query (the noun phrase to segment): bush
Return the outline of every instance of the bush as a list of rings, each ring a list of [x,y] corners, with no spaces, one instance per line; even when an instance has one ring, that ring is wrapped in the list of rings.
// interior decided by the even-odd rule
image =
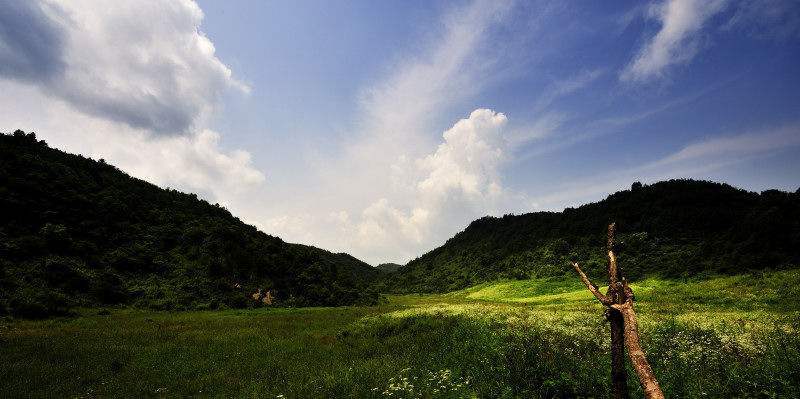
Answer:
[[[15,317],[36,319],[43,318],[55,315],[68,315],[70,307],[65,296],[55,291],[44,289],[24,288],[11,297],[9,301],[10,314]]]

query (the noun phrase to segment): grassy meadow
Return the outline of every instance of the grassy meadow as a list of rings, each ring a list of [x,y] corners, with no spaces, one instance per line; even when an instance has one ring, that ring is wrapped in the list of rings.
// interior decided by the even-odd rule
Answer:
[[[168,397],[189,396],[293,398],[348,397],[384,398],[439,397],[607,397],[609,383],[608,326],[602,316],[603,310],[575,277],[489,283],[446,294],[393,296],[380,306],[356,307],[163,312],[122,309],[83,309],[78,316],[43,320],[5,320],[0,323],[0,397]],[[750,275],[681,281],[650,279],[633,283],[644,346],[667,397],[799,397],[800,384],[800,269]],[[628,384],[634,396],[642,396],[631,370]]]

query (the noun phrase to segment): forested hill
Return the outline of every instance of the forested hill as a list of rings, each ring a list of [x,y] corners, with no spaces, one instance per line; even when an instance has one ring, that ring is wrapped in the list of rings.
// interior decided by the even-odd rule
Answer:
[[[628,190],[615,193],[604,200],[561,212],[541,212],[497,218],[485,217],[475,221],[440,247],[409,263],[387,279],[387,290],[399,292],[422,291],[447,291],[494,279],[557,276],[572,272],[569,261],[573,258],[580,260],[599,281],[605,266],[604,250],[606,226],[611,221],[616,221],[620,243],[620,263],[628,277],[639,278],[648,275],[679,277],[707,274],[730,274],[800,265],[800,194],[771,190],[759,194],[712,182],[687,180],[671,180],[646,186],[636,183]]]
[[[377,295],[365,288],[380,272],[348,254],[336,254],[314,247],[287,243],[243,223],[223,208],[199,199],[194,195],[161,188],[130,176],[108,164],[50,148],[33,135],[18,131],[11,135],[0,134],[0,313],[34,317],[65,312],[70,306],[95,306],[105,304],[122,304],[161,309],[189,309],[251,306],[251,294],[259,288],[271,291],[278,305],[338,305],[375,302]]]

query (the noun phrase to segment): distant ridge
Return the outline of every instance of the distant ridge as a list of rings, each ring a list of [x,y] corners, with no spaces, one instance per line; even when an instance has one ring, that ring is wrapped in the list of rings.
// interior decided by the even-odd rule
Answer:
[[[390,273],[394,272],[403,267],[402,265],[394,263],[384,263],[379,265],[375,267],[381,272]]]
[[[35,317],[66,313],[72,306],[129,305],[160,309],[208,309],[249,306],[255,303],[249,296],[259,288],[272,291],[278,305],[345,305],[374,303],[379,296],[366,287],[379,273],[375,268],[347,254],[335,254],[315,247],[287,243],[245,224],[218,205],[212,205],[194,195],[161,188],[130,176],[108,164],[50,148],[33,135],[18,131],[10,135],[0,134],[0,294],[0,314]]]
[[[601,201],[558,212],[541,212],[478,219],[443,245],[412,261],[386,280],[387,290],[398,292],[439,292],[458,289],[482,282],[500,279],[557,276],[572,272],[568,265],[571,258],[588,259],[585,269],[599,278],[605,265],[603,246],[606,224],[616,220],[621,241],[620,263],[629,277],[639,278],[646,275],[681,277],[709,274],[730,274],[800,265],[800,193],[768,190],[759,194],[735,188],[727,184],[690,180],[671,180],[648,185],[634,183],[630,189],[615,193]]]

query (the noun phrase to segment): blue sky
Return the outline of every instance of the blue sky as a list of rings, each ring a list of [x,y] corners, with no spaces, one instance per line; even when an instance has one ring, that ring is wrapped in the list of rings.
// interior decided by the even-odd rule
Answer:
[[[563,208],[597,200],[636,181],[651,182],[676,177],[711,179],[755,191],[773,188],[795,191],[800,181],[800,5],[790,0],[604,2],[470,1],[442,2],[200,1],[100,2],[88,1],[0,2],[0,50],[1,128],[33,130],[55,146],[112,162],[127,172],[161,185],[199,193],[268,233],[338,251],[346,251],[369,262],[404,262],[438,246],[477,217]]]

